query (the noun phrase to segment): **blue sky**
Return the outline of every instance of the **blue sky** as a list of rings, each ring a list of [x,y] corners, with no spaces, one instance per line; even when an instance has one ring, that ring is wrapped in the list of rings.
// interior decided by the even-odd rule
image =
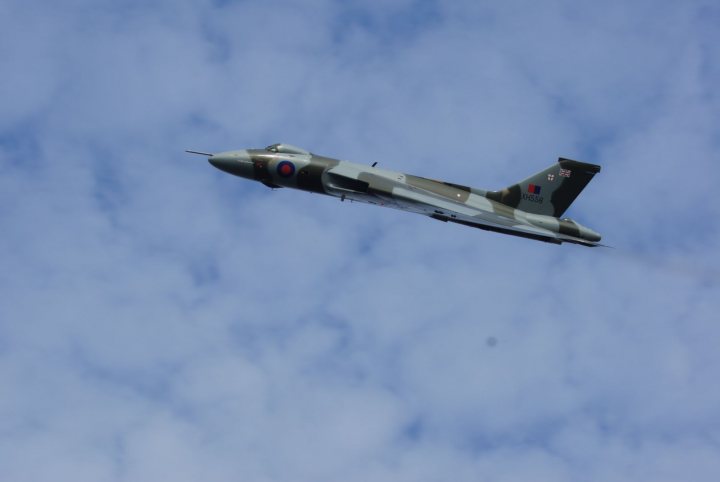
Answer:
[[[9,0],[0,5],[0,266],[0,480],[216,481],[421,480],[715,480],[720,469],[720,323],[719,203],[714,191],[720,182],[719,10],[714,2],[412,2],[101,1],[27,2]],[[566,214],[599,231],[614,250],[546,245],[305,193],[280,190],[229,177],[183,149],[218,151],[264,145],[285,141],[322,154],[489,189],[502,187],[538,171],[560,156],[601,164],[603,169]]]

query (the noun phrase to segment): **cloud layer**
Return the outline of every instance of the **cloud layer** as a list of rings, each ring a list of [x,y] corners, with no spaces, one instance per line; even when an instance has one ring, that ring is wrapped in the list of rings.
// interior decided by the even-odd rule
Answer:
[[[0,471],[1,480],[253,480],[714,480],[720,468],[720,356],[717,351],[720,268],[717,200],[719,119],[717,7],[711,2],[578,3],[393,1],[380,6],[319,0],[311,2],[4,2],[0,10],[0,91],[4,93],[0,121]],[[489,189],[509,185],[563,156],[601,164],[604,168],[569,211],[570,216],[602,233],[614,250],[545,245],[379,209],[233,179],[181,151],[187,148],[216,151],[274,143],[290,142],[320,153]]]

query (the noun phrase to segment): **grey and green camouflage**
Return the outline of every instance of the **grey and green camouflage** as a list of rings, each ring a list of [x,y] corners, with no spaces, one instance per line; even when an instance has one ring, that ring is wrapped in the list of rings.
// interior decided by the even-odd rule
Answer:
[[[559,219],[599,170],[601,166],[562,158],[544,170],[504,189],[491,191],[421,177],[361,164],[320,156],[287,144],[275,144],[263,149],[244,149],[213,154],[189,151],[193,153],[207,155],[212,165],[230,174],[258,181],[271,188],[288,187],[337,197],[341,199],[379,205],[425,215],[434,219],[557,244],[565,242],[597,247],[601,238],[598,233],[568,218]]]

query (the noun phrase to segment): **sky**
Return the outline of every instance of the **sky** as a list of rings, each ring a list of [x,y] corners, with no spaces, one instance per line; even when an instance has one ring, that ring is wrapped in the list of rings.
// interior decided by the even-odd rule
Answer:
[[[0,481],[518,481],[714,481],[720,471],[720,228],[720,127],[720,8],[716,1],[428,1],[172,1],[4,0],[0,10]],[[599,164],[603,168],[566,214],[602,234],[608,248],[545,244],[288,189],[275,190],[222,173],[184,149],[214,152],[278,143],[296,144],[316,153],[486,189],[507,187],[563,157]]]

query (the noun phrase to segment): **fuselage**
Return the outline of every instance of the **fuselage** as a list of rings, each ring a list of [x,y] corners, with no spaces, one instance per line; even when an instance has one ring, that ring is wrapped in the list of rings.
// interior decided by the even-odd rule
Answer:
[[[209,157],[209,162],[219,169],[237,176],[258,181],[272,188],[293,188],[353,201],[385,206],[425,215],[436,219],[558,243],[565,241],[591,245],[600,240],[600,236],[595,232],[569,219],[561,219],[551,216],[526,212],[489,198],[487,191],[457,184],[430,179],[367,165],[320,156],[296,147],[279,144],[263,149],[247,149],[218,153]]]

